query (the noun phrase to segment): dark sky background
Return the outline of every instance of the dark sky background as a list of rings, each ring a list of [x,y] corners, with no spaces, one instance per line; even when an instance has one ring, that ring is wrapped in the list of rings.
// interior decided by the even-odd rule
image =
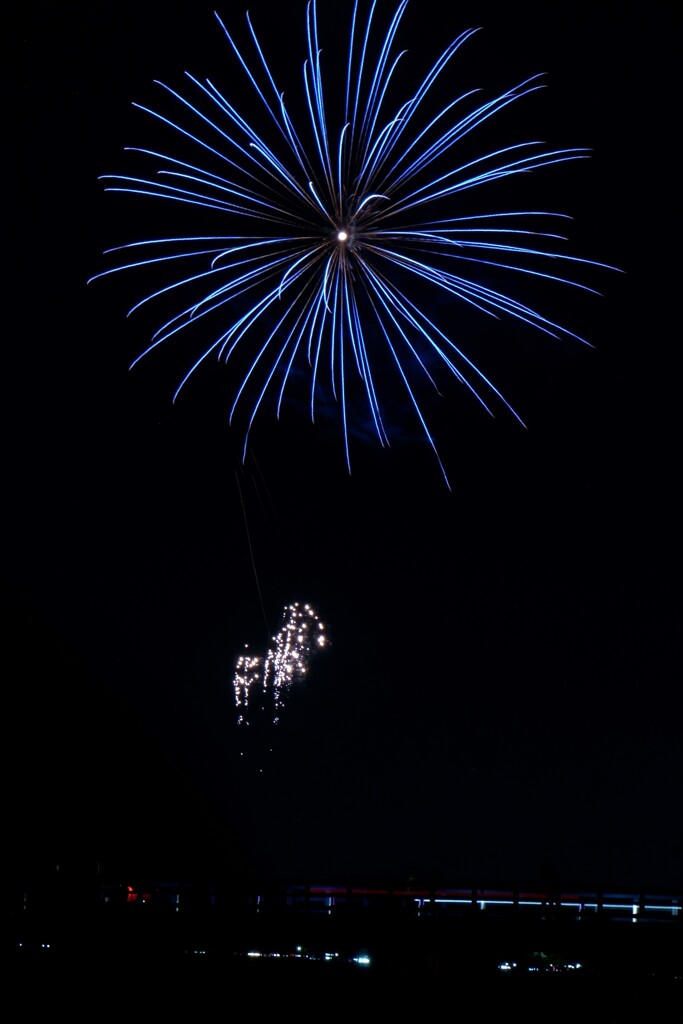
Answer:
[[[154,78],[178,85],[185,69],[246,94],[212,13],[214,6],[241,34],[245,5],[172,2],[39,2],[14,13],[9,56],[10,186],[6,192],[5,410],[4,674],[8,838],[20,869],[55,858],[97,859],[110,870],[347,882],[512,883],[555,877],[565,884],[652,887],[681,885],[681,824],[678,302],[675,256],[674,40],[680,31],[673,4],[656,0],[640,9],[602,2],[428,5],[413,3],[401,39],[430,58],[463,28],[483,27],[452,67],[453,94],[472,84],[495,90],[543,70],[549,89],[518,104],[504,128],[516,138],[593,149],[591,160],[538,172],[522,193],[544,208],[570,213],[570,252],[621,267],[624,274],[596,270],[584,277],[603,297],[538,288],[541,307],[590,341],[594,349],[448,311],[449,325],[468,329],[469,349],[524,418],[527,430],[503,412],[493,419],[455,385],[430,410],[453,489],[446,489],[430,450],[403,426],[389,451],[362,437],[352,439],[352,474],[347,473],[339,433],[295,405],[257,425],[245,467],[229,424],[226,376],[213,365],[172,404],[186,361],[170,347],[128,371],[149,337],[150,321],[124,317],[147,283],[125,275],[87,285],[111,245],[144,237],[173,210],[104,194],[98,175],[131,170],[122,147],[148,144],[149,121],[131,105],[154,100]],[[232,688],[234,661],[245,643],[263,649],[287,602],[311,601],[328,627],[332,643],[290,697],[270,755],[240,761]],[[254,0],[248,7],[269,55],[292,68],[292,109],[305,48],[303,5]],[[323,28],[347,25],[347,4],[326,4]]]

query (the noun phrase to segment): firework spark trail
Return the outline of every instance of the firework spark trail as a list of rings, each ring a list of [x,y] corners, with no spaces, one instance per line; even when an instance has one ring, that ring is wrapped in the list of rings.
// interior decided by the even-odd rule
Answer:
[[[293,603],[284,608],[281,630],[272,638],[270,646],[265,655],[253,655],[247,650],[237,658],[233,684],[238,726],[247,726],[251,724],[254,710],[259,718],[266,717],[270,725],[275,725],[279,722],[287,694],[293,684],[303,679],[307,675],[312,657],[327,647],[329,642],[325,626],[312,606],[308,604]],[[257,703],[254,709],[254,692]]]
[[[307,56],[301,108],[291,115],[248,15],[247,22],[255,59],[253,67],[218,15],[217,20],[254,94],[258,109],[245,118],[210,80],[201,81],[188,73],[187,95],[159,82],[176,114],[136,104],[197,153],[192,162],[147,148],[133,151],[160,163],[152,176],[105,175],[108,190],[161,198],[172,205],[207,209],[230,226],[228,234],[168,237],[129,243],[108,251],[120,262],[94,276],[163,264],[170,281],[141,299],[130,312],[156,299],[177,299],[180,308],[156,330],[149,346],[133,363],[189,330],[199,335],[200,352],[181,381],[175,396],[210,355],[236,367],[229,421],[245,410],[244,455],[253,421],[271,395],[279,418],[285,390],[304,364],[309,381],[311,419],[320,393],[331,393],[339,407],[347,466],[354,397],[364,396],[380,444],[390,443],[378,382],[391,366],[448,483],[420,398],[422,381],[438,391],[439,366],[466,388],[489,413],[491,400],[499,400],[522,422],[502,394],[427,311],[432,295],[440,293],[495,318],[511,318],[547,335],[586,341],[510,294],[477,281],[479,271],[546,279],[591,292],[592,288],[557,269],[608,266],[560,252],[557,243],[565,240],[550,227],[566,215],[533,209],[478,213],[465,206],[474,190],[551,165],[587,158],[586,149],[552,149],[533,139],[458,160],[458,145],[487,121],[543,86],[536,75],[481,103],[474,88],[444,103],[436,96],[455,55],[477,30],[468,28],[447,46],[402,104],[390,106],[390,96],[406,76],[407,53],[395,47],[407,0],[399,2],[383,35],[377,25],[375,0],[363,22],[360,0],[354,4],[343,83],[324,76],[315,0],[310,0],[306,15]]]

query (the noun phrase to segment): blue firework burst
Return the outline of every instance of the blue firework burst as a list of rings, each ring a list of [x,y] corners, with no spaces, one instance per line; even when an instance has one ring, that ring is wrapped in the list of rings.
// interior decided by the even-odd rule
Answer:
[[[105,175],[107,189],[161,199],[170,206],[210,215],[218,233],[152,238],[108,250],[114,263],[95,277],[136,268],[161,268],[165,277],[129,311],[158,300],[162,309],[175,302],[139,358],[189,333],[198,347],[175,395],[210,356],[231,367],[230,421],[242,416],[245,454],[253,421],[267,404],[280,413],[287,390],[305,378],[308,408],[313,419],[322,396],[331,395],[338,409],[347,462],[350,468],[349,438],[361,400],[378,441],[385,446],[391,436],[380,385],[393,367],[392,389],[398,389],[445,473],[424,409],[424,385],[439,391],[440,373],[455,379],[490,412],[498,400],[520,419],[498,390],[456,342],[454,304],[498,318],[506,317],[551,336],[582,339],[514,296],[514,281],[524,274],[594,291],[568,274],[579,265],[606,266],[561,252],[553,225],[563,215],[539,210],[479,211],[470,200],[498,181],[588,156],[586,149],[552,149],[534,140],[473,153],[470,136],[501,112],[542,87],[541,76],[531,77],[482,102],[476,89],[442,100],[455,56],[476,30],[466,30],[445,48],[411,88],[404,88],[409,53],[398,49],[398,34],[408,0],[384,16],[374,1],[364,11],[359,0],[351,12],[345,65],[326,66],[320,43],[315,0],[306,7],[303,85],[295,109],[289,109],[249,16],[247,47],[239,47],[219,16],[215,15],[242,76],[241,106],[212,82],[188,74],[182,90],[158,83],[166,97],[159,109],[136,105],[163,124],[178,147],[172,151],[133,150],[155,169],[139,176]],[[431,313],[437,293],[449,303],[448,325]],[[513,289],[488,285],[492,272],[508,278]]]

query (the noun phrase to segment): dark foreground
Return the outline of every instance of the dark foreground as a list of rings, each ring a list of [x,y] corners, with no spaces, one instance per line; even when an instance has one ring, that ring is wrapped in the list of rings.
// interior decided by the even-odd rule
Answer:
[[[300,1020],[369,1019],[389,1013],[431,1020],[444,1015],[464,1021],[487,1021],[523,1013],[526,1020],[672,1021],[673,1006],[683,993],[683,929],[678,921],[657,924],[514,917],[498,920],[479,915],[449,920],[399,916],[348,916],[159,913],[140,906],[120,912],[55,920],[17,917],[7,951],[6,1004],[20,1008],[15,1019],[32,1019],[35,1014],[65,1013],[71,1021],[99,1021],[125,1017],[136,1019],[183,1015],[196,1022],[277,1013]]]

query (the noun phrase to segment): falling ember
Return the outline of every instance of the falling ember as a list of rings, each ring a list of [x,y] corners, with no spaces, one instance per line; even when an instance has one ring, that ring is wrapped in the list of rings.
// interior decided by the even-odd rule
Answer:
[[[278,723],[285,701],[286,696],[292,684],[306,677],[312,656],[329,645],[326,629],[311,604],[292,603],[284,608],[281,630],[272,638],[269,648],[264,656],[252,655],[247,647],[237,659],[233,684],[238,726],[251,725],[254,713],[261,720],[273,725]]]

